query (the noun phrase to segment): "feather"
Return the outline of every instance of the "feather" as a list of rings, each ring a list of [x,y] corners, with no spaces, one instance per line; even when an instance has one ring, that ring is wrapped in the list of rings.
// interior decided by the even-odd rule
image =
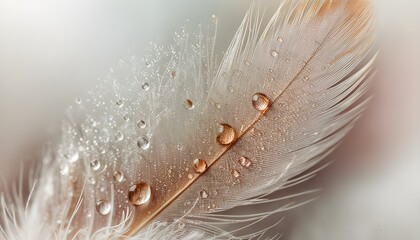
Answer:
[[[364,97],[369,85],[374,59],[371,54],[374,39],[372,31],[372,12],[367,0],[284,0],[268,24],[258,10],[250,8],[220,63],[217,59],[215,49],[217,17],[207,31],[190,32],[183,28],[170,46],[150,45],[150,54],[141,58],[134,57],[122,61],[91,94],[90,98],[78,101],[68,111],[68,118],[63,122],[61,138],[49,147],[27,204],[9,205],[11,197],[2,196],[2,225],[0,235],[6,239],[115,239],[128,237],[134,239],[258,238],[282,222],[280,217],[273,226],[266,223],[268,218],[305,203],[291,201],[314,193],[311,191],[269,199],[269,194],[297,185],[313,176],[314,171],[309,171],[330,153],[353,126],[368,102]],[[237,207],[264,209],[241,213],[225,211]]]

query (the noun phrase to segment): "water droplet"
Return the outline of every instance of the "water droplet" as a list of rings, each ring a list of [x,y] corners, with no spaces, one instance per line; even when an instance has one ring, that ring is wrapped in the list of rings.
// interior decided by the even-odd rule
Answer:
[[[203,190],[201,191],[200,192],[200,197],[204,199],[207,198],[208,198],[209,195],[208,195],[207,191]]]
[[[116,136],[114,136],[117,141],[119,141],[123,140],[124,136],[121,132],[118,131],[115,135]]]
[[[190,99],[186,99],[184,102],[184,105],[186,109],[193,109],[194,108],[194,104],[193,103]]]
[[[128,115],[126,115],[122,118],[126,121],[129,121],[129,119]]]
[[[309,76],[305,75],[304,78],[305,81],[309,80]]]
[[[146,137],[143,137],[139,139],[137,143],[138,147],[144,150],[146,150],[150,147],[150,143]]]
[[[118,107],[122,107],[124,104],[124,102],[120,99],[116,101],[116,104]]]
[[[278,57],[278,52],[275,50],[271,50],[270,53],[272,57]]]
[[[233,92],[234,90],[232,86],[229,86],[228,88],[229,92]]]
[[[144,129],[146,126],[146,122],[142,120],[138,122],[137,125],[140,129]]]
[[[219,134],[217,137],[217,142],[222,145],[228,145],[232,143],[236,138],[236,133],[235,131],[230,125],[226,124],[221,124],[219,130]]]
[[[232,176],[235,178],[239,178],[240,176],[239,170],[238,172],[237,170],[233,169],[231,172]]]
[[[220,109],[221,108],[221,104],[220,103],[216,103],[216,105],[215,105],[217,109]]]
[[[174,79],[175,79],[177,75],[176,72],[177,71],[172,71],[171,74],[171,78]]]
[[[124,178],[124,177],[123,173],[119,171],[115,171],[113,175],[113,179],[117,182],[122,182]]]
[[[246,167],[252,166],[251,165],[251,161],[247,158],[243,156],[242,156],[238,158],[238,162],[241,166]]]
[[[146,203],[150,201],[151,195],[151,189],[150,185],[144,182],[141,182],[131,186],[129,190],[128,197],[129,200],[133,205],[138,206]]]
[[[188,174],[188,178],[191,179],[193,178],[193,175],[192,174]]]
[[[111,212],[111,208],[112,208],[109,202],[102,200],[101,200],[97,202],[96,207],[96,208],[99,213],[99,214],[103,215],[107,215]]]
[[[80,105],[82,103],[82,99],[80,98],[76,98],[75,101],[75,103]]]
[[[284,40],[280,37],[278,37],[277,40],[279,43],[282,43],[283,41]]]
[[[267,96],[261,93],[258,93],[254,95],[252,99],[252,104],[255,109],[259,111],[264,111],[268,109],[270,102],[270,101]]]
[[[247,60],[243,63],[247,66],[250,66],[250,62]]]
[[[101,166],[100,162],[96,159],[92,160],[90,163],[90,167],[95,171],[99,170],[100,166]]]
[[[207,168],[207,164],[205,160],[199,159],[195,159],[193,162],[194,166],[194,170],[198,173],[200,173],[204,172]]]
[[[142,89],[146,91],[148,91],[150,87],[148,83],[144,83],[142,86]]]

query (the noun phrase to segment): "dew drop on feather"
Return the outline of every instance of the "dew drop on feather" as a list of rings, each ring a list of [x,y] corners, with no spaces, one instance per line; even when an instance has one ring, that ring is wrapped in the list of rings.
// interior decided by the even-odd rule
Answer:
[[[144,83],[142,86],[142,89],[146,91],[148,91],[150,87],[148,83]]]
[[[231,172],[232,176],[235,178],[239,178],[240,176],[239,170],[238,172],[237,170],[233,169]]]
[[[118,107],[122,107],[124,104],[124,102],[120,99],[116,101],[116,104]]]
[[[222,145],[228,145],[232,143],[236,138],[236,133],[235,131],[230,125],[226,124],[221,124],[219,128],[219,134],[217,137],[217,142]]]
[[[277,40],[280,44],[281,43],[283,42],[283,38],[279,37],[278,36]]]
[[[137,123],[138,128],[143,129],[146,127],[146,122],[142,120]]]
[[[264,111],[268,109],[270,102],[270,101],[267,96],[261,93],[257,93],[253,96],[252,100],[252,104],[255,109],[259,111]]]
[[[199,159],[195,159],[193,162],[194,166],[193,164],[194,169],[197,173],[201,173],[205,171],[207,168],[207,164],[205,160]]]
[[[99,214],[104,215],[108,215],[111,211],[112,208],[110,203],[107,201],[101,200],[96,203],[96,208]]]
[[[278,57],[278,52],[275,50],[271,50],[270,53],[272,57]]]
[[[244,167],[248,167],[251,166],[251,161],[247,158],[243,156],[242,156],[237,159],[239,160],[237,160],[240,165]]]
[[[194,105],[192,101],[193,100],[187,99],[184,101],[184,107],[187,109],[193,109],[194,107]]]
[[[151,197],[151,188],[149,184],[144,182],[141,182],[131,186],[128,193],[128,198],[130,202],[131,203],[136,206],[142,205],[149,202]]]
[[[122,141],[124,137],[124,135],[120,132],[119,131],[114,135],[116,136],[114,136],[117,141]]]
[[[124,178],[124,176],[122,172],[120,171],[115,171],[113,175],[113,178],[115,182],[122,182]]]
[[[144,150],[146,150],[150,147],[150,143],[146,137],[141,137],[143,138],[140,138],[137,142],[138,147]]]
[[[204,199],[207,198],[208,198],[209,195],[208,195],[207,191],[203,190],[201,191],[200,192],[200,197]]]
[[[99,169],[101,165],[100,161],[96,159],[92,160],[90,163],[90,167],[93,168],[91,169],[95,171],[99,170]]]

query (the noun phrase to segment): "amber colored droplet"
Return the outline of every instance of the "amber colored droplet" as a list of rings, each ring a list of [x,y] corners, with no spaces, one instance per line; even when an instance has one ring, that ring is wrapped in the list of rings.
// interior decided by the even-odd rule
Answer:
[[[231,172],[232,176],[235,178],[239,178],[240,176],[239,170],[238,172],[237,170],[233,169]]]
[[[246,167],[252,166],[251,165],[251,161],[247,158],[242,156],[238,158],[238,162],[241,166]]]
[[[128,196],[129,200],[133,205],[137,206],[142,205],[150,201],[151,195],[151,189],[150,185],[144,182],[141,182],[131,186],[129,190]]]
[[[228,145],[232,143],[236,138],[236,133],[235,131],[230,125],[226,124],[221,124],[219,130],[219,134],[217,137],[217,142],[222,145]]]
[[[270,102],[269,98],[265,95],[261,93],[257,93],[253,96],[252,100],[252,104],[255,109],[259,111],[264,111],[268,109]]]
[[[186,109],[193,109],[194,107],[194,105],[192,101],[193,100],[187,99],[184,101],[184,105]]]
[[[200,173],[204,172],[207,168],[207,164],[205,160],[199,159],[195,159],[193,162],[194,166],[194,170],[198,173]]]

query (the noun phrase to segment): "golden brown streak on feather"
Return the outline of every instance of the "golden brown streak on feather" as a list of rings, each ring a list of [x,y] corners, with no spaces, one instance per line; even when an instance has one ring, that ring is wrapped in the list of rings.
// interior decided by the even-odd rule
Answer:
[[[240,134],[232,144],[224,148],[221,152],[217,154],[213,161],[210,161],[207,169],[201,174],[196,176],[170,198],[164,202],[165,203],[161,206],[150,215],[139,223],[139,225],[133,227],[127,232],[128,236],[137,232],[148,224],[179,197],[182,193],[186,190],[203,174],[210,169],[212,165],[220,159],[229,149],[233,147],[236,142],[240,140],[242,136],[246,134],[253,126],[261,120],[265,112],[260,112],[254,119],[250,125]],[[272,101],[267,111],[269,111],[272,104],[276,102],[284,93],[290,86],[301,74],[306,68],[309,63],[316,55],[335,28],[337,25],[331,29],[320,44],[320,48],[317,48],[307,61],[306,60],[305,64],[292,80],[287,84],[283,91],[278,94]],[[335,1],[329,0],[327,4],[324,4],[318,12],[318,16],[322,16],[336,9],[341,1]],[[366,2],[363,0],[356,0],[353,2]],[[352,11],[349,13],[353,14],[356,13]]]

